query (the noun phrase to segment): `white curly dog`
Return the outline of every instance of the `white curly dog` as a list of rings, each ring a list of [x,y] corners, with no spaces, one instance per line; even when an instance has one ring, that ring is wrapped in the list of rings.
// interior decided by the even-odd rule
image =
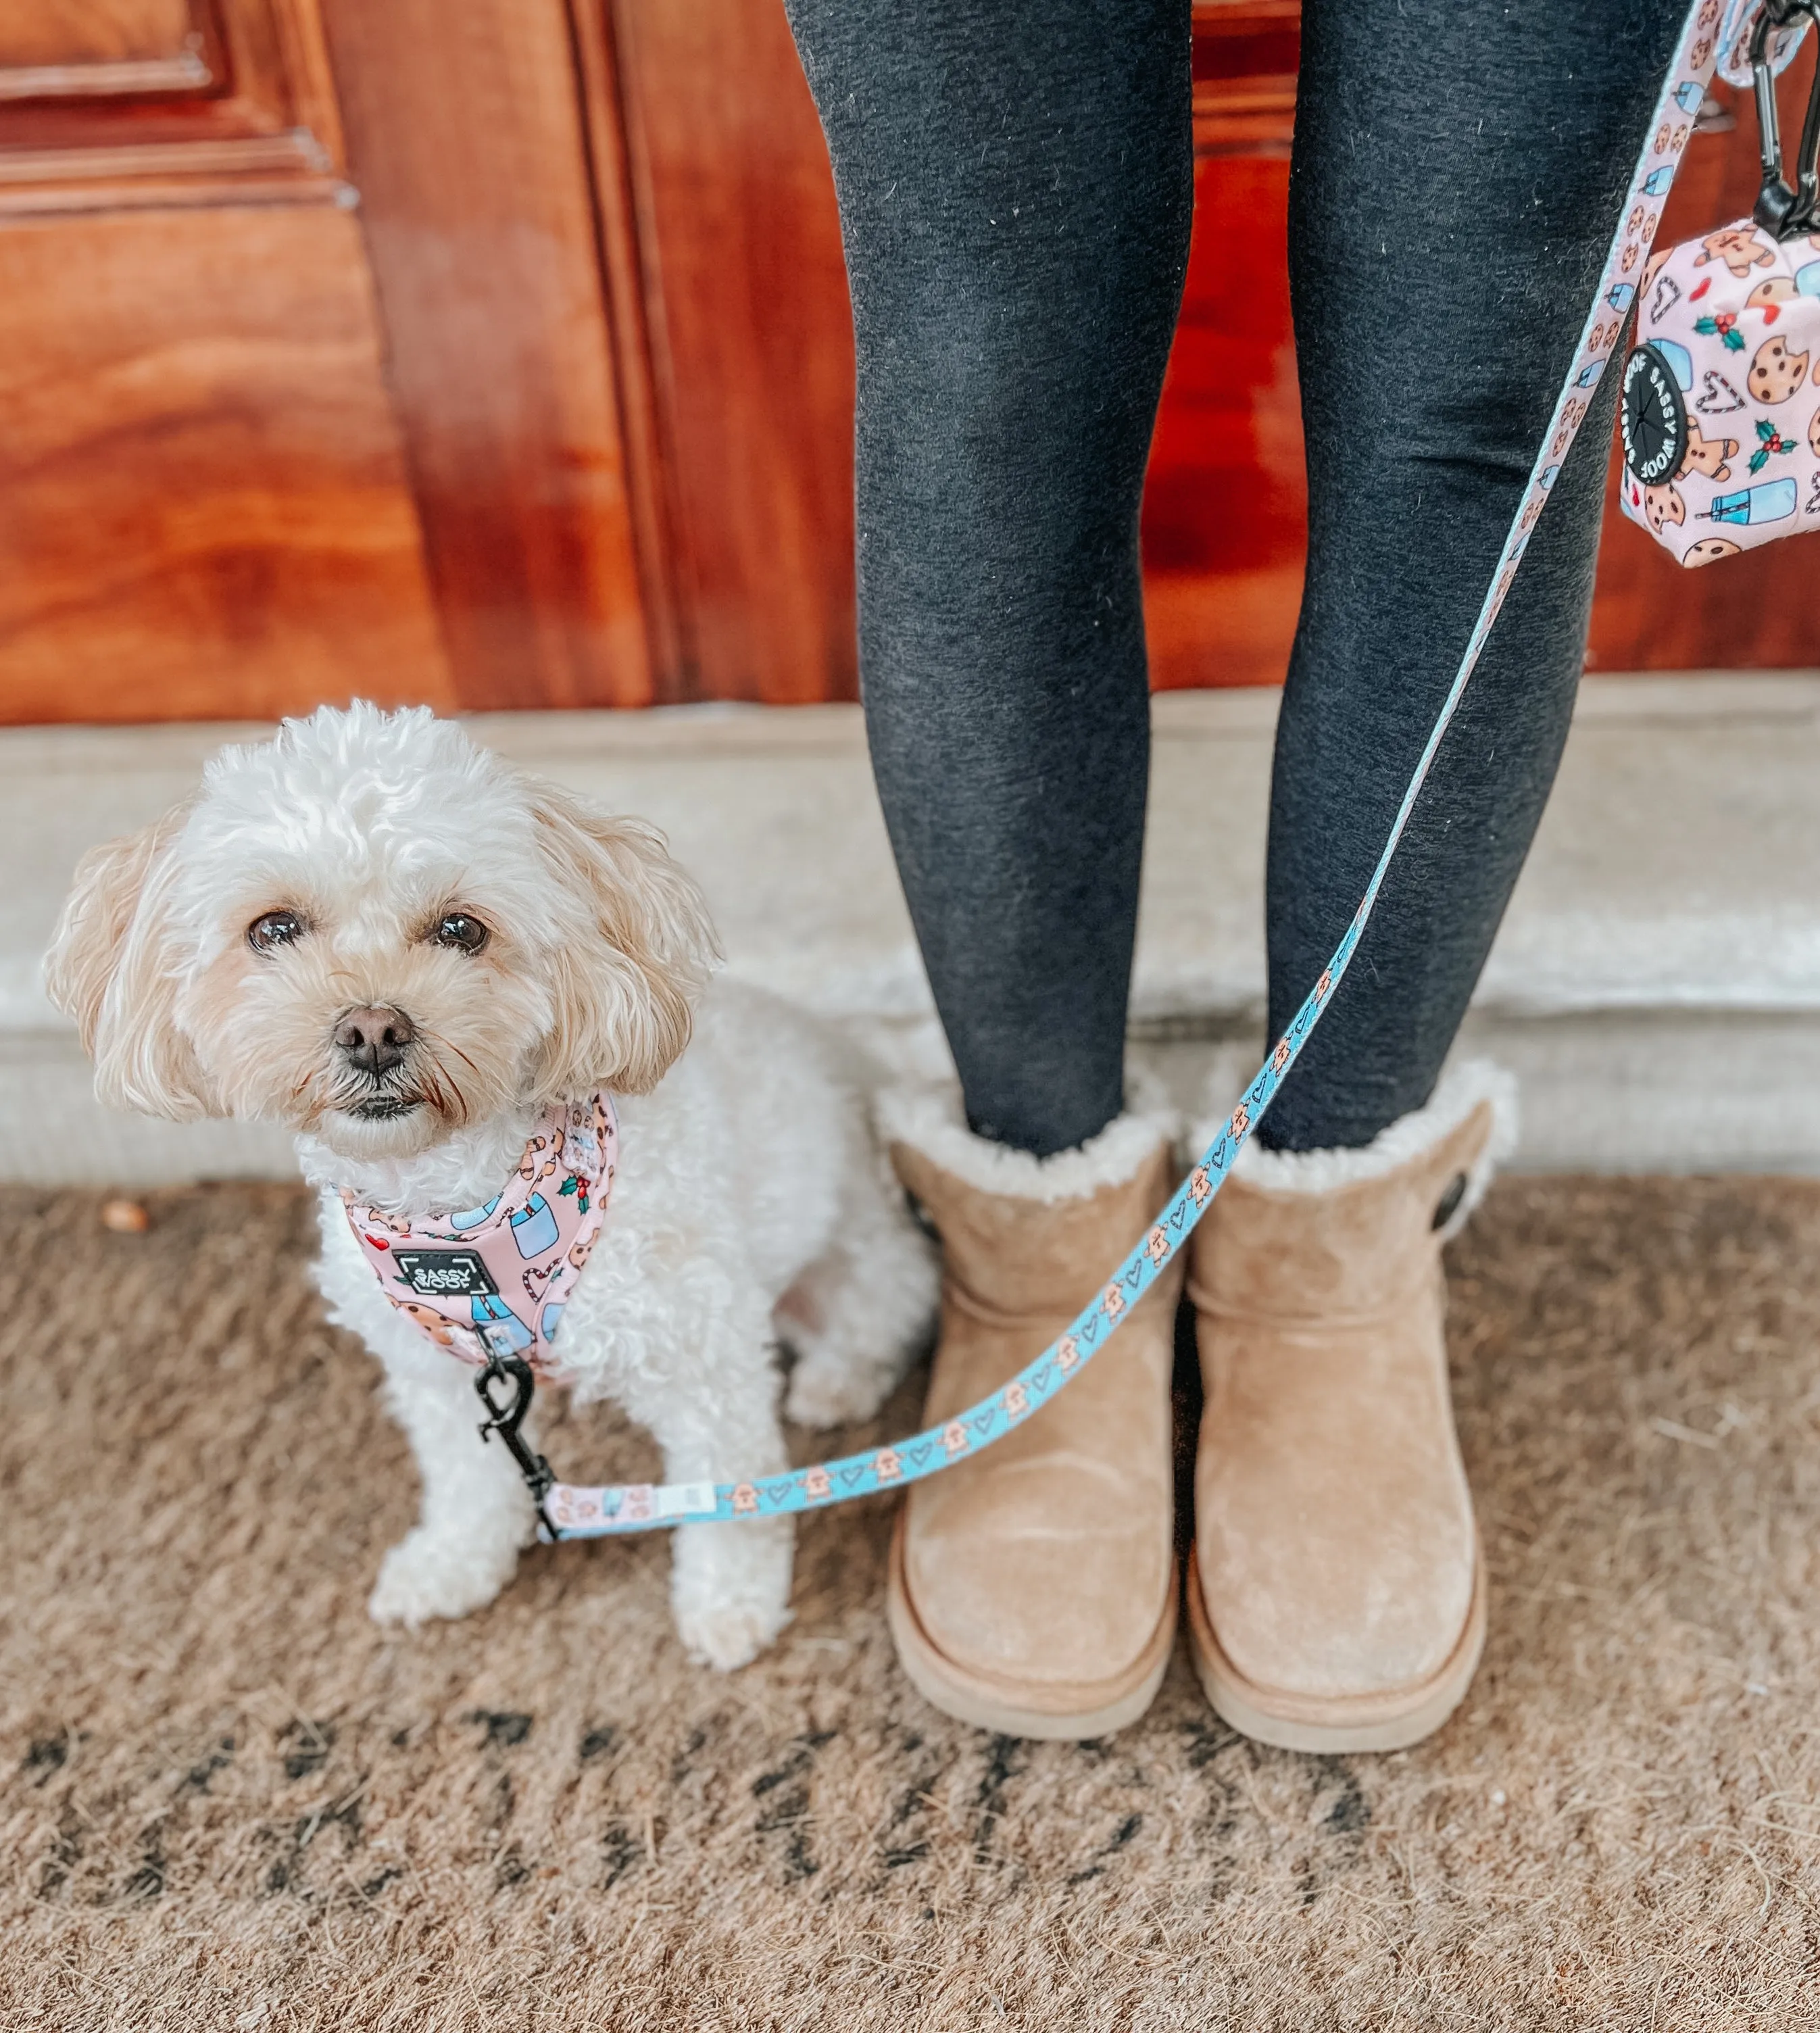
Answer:
[[[934,1256],[893,1180],[871,1121],[874,1072],[848,1042],[775,998],[710,978],[716,943],[702,897],[655,831],[518,772],[425,709],[388,713],[359,704],[285,723],[273,739],[219,753],[196,796],[146,829],[92,851],[81,864],[46,964],[50,994],[79,1024],[103,1101],[175,1119],[226,1114],[289,1125],[306,1177],[322,1190],[320,1281],[332,1316],[373,1350],[423,1477],[421,1521],[384,1557],[369,1604],[375,1618],[410,1624],[474,1611],[506,1586],[534,1527],[531,1502],[504,1448],[481,1443],[473,1371],[439,1350],[389,1303],[350,1230],[339,1190],[403,1220],[481,1205],[515,1172],[536,1118],[553,1103],[609,1090],[620,1113],[620,1161],[602,1236],[562,1318],[564,1379],[582,1400],[612,1396],[656,1436],[668,1481],[737,1480],[786,1467],[774,1350],[792,1353],[787,1410],[815,1425],[864,1416],[882,1402],[927,1332],[937,1294]],[[751,1659],[788,1622],[793,1537],[789,1519],[684,1525],[676,1531],[672,1597],[678,1631],[696,1657],[727,1669]]]

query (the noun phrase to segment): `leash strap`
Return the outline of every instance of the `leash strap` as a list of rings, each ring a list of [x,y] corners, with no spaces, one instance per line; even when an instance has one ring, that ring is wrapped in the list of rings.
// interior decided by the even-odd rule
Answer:
[[[1753,0],[1695,0],[1683,28],[1632,178],[1630,201],[1616,230],[1575,354],[1457,672],[1415,769],[1366,891],[1335,953],[1220,1133],[1179,1187],[1147,1235],[1066,1331],[998,1391],[944,1425],[889,1445],[776,1476],[738,1482],[587,1487],[552,1482],[542,1492],[541,1536],[578,1539],[635,1532],[683,1522],[768,1516],[806,1511],[909,1484],[980,1452],[1039,1411],[1098,1354],[1176,1254],[1210,1204],[1346,973],[1422,787],[1515,578],[1534,529],[1625,324],[1674,176],[1721,46],[1730,54],[1756,9]]]

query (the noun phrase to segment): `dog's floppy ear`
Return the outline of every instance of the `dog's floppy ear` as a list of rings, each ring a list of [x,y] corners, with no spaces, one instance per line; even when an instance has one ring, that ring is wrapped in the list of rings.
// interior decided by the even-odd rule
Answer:
[[[541,851],[558,879],[585,907],[590,935],[560,950],[556,958],[556,1016],[537,1081],[541,1098],[559,1099],[602,1088],[638,1094],[653,1087],[690,1040],[695,1004],[720,953],[705,901],[697,885],[671,858],[661,833],[639,821],[605,816],[551,783],[532,780],[526,784]]]
[[[96,1095],[103,1102],[180,1121],[217,1112],[193,1050],[177,1027],[175,1006],[180,977],[167,900],[172,848],[190,809],[185,803],[138,832],[92,848],[81,859],[44,963],[44,983],[52,1002],[77,1023],[83,1046],[95,1059]]]

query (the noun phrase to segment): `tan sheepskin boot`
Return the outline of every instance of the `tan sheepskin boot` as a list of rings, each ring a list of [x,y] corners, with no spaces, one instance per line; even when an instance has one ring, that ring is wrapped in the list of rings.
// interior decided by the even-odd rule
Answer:
[[[1283,1154],[1249,1146],[1193,1237],[1189,1271],[1205,1393],[1196,1477],[1196,1533],[1187,1589],[1193,1653],[1207,1694],[1222,1718],[1245,1735],[1284,1748],[1320,1752],[1389,1750],[1413,1744],[1438,1728],[1463,1698],[1481,1652],[1485,1616],[1483,1564],[1453,1421],[1445,1346],[1441,1242],[1463,1222],[1515,1137],[1515,1082],[1494,1068],[1475,1063],[1444,1080],[1429,1106],[1398,1121],[1364,1149]]]
[[[910,1488],[893,1540],[888,1592],[889,1625],[906,1674],[931,1704],[965,1722],[1015,1736],[1084,1739],[1122,1728],[1145,1712],[1167,1667],[1177,1620],[1170,1383],[1178,1275],[1161,1279],[1091,1364],[1058,1396],[983,1454]],[[1137,1242],[1174,1185],[1170,1115],[1126,1114],[1079,1149],[1042,1159],[971,1136],[953,1106],[930,1095],[888,1097],[883,1121],[898,1173],[941,1234],[945,1263],[940,1331],[924,1421],[940,1425],[1002,1386],[1060,1334]]]

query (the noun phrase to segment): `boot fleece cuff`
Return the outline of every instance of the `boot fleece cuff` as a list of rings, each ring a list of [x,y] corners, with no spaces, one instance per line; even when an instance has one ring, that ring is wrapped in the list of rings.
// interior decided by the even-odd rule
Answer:
[[[1086,1198],[1132,1179],[1164,1142],[1172,1142],[1181,1133],[1181,1114],[1168,1105],[1157,1081],[1139,1072],[1128,1077],[1129,1107],[1080,1146],[1043,1158],[977,1136],[966,1127],[959,1091],[953,1084],[886,1088],[874,1103],[879,1130],[886,1144],[907,1145],[952,1177],[983,1193],[1050,1204]]]
[[[1254,1138],[1242,1148],[1234,1175],[1268,1192],[1322,1193],[1387,1175],[1448,1137],[1481,1103],[1490,1103],[1493,1118],[1492,1133],[1467,1176],[1466,1188],[1440,1233],[1444,1240],[1456,1234],[1477,1205],[1496,1170],[1516,1148],[1519,1123],[1518,1084],[1514,1075],[1488,1060],[1471,1060],[1451,1067],[1444,1075],[1429,1103],[1391,1123],[1366,1146],[1301,1151],[1266,1150]],[[1196,1126],[1193,1133],[1195,1156],[1208,1146],[1223,1126],[1224,1118],[1215,1117]]]

